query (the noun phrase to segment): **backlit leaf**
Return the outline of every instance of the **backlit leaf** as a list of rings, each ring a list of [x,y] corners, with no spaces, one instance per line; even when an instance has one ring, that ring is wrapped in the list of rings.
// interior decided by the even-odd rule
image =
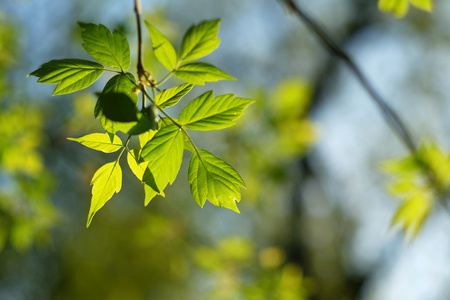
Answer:
[[[117,193],[121,190],[122,182],[122,172],[120,167],[118,161],[114,161],[106,164],[96,171],[93,177],[91,184],[93,185],[92,190],[92,196],[90,209],[87,224],[88,228],[96,212],[103,207],[106,202],[115,194],[113,193]]]
[[[106,153],[111,153],[116,151],[122,148],[122,143],[121,139],[117,136],[113,134],[113,140],[111,141],[110,135],[107,133],[101,134],[103,133],[94,133],[78,138],[67,138],[70,140],[75,141],[89,148]]]
[[[180,168],[183,154],[183,143],[184,141],[182,132],[176,125],[172,124],[161,128],[156,134],[143,148],[141,154],[142,159],[148,162],[148,168],[153,176],[159,191],[163,191],[168,183],[172,184],[176,177]],[[146,205],[157,193],[162,194],[156,190],[153,196],[146,197]]]
[[[198,153],[194,151],[190,161],[188,177],[190,183],[191,191],[194,199],[201,208],[207,200],[216,206],[223,207],[239,212],[236,203],[240,201],[241,197],[240,187],[245,187],[245,183],[237,172],[229,165],[212,154],[205,150],[198,149]]]
[[[255,101],[236,97],[232,94],[227,94],[214,98],[212,91],[209,91],[190,102],[183,110],[180,115],[180,122],[189,129],[202,131],[222,129],[234,125],[236,119],[242,115],[244,109],[250,104]]]
[[[169,107],[174,105],[178,103],[181,98],[185,95],[192,89],[193,85],[191,84],[183,84],[181,85],[170,89],[164,90],[156,96],[155,100],[156,104],[163,108]]]
[[[227,74],[216,67],[210,64],[204,63],[189,63],[179,67],[175,72],[175,76],[176,76],[186,81],[186,82],[198,85],[204,85],[205,82],[215,82],[221,80],[236,80],[235,78]]]
[[[220,19],[216,19],[218,20],[205,21],[197,25],[194,25],[189,28],[184,37],[180,49],[180,61],[194,60],[203,57],[207,55],[213,51],[219,46],[220,40],[217,36],[219,29]]]
[[[94,58],[101,63],[112,68],[123,70],[129,69],[130,65],[130,50],[128,42],[123,34],[117,31],[112,34],[108,28],[101,24],[98,25],[90,23],[90,24],[78,22],[82,29],[82,38],[84,42],[83,45],[84,49]]]
[[[177,55],[175,50],[173,46],[170,42],[162,33],[149,23],[145,21],[147,27],[151,38],[152,43],[152,47],[155,55],[159,62],[163,64],[165,68],[171,71],[174,69],[177,62]]]
[[[130,168],[137,178],[142,182],[151,187],[154,191],[160,191],[156,185],[153,175],[147,167],[148,166],[148,162],[141,159],[140,154],[141,149],[134,149],[129,151],[127,157],[127,161]],[[164,192],[159,192],[160,194],[164,196]]]
[[[136,106],[138,101],[138,97],[133,91],[134,87],[136,86],[134,76],[129,73],[124,74],[119,74],[113,77],[108,81],[98,99],[95,109],[95,117],[99,117],[100,114],[113,121],[124,122],[130,122],[137,121],[137,113]]]
[[[425,193],[418,193],[403,201],[402,205],[400,206],[392,220],[392,225],[401,225],[406,234],[409,238],[413,238],[417,236],[429,214],[430,214],[433,204],[432,196]]]
[[[427,11],[432,11],[433,7],[433,4],[432,0],[378,0],[378,6],[381,11],[389,11],[393,13],[398,19],[406,15],[409,9],[410,4],[420,9]]]
[[[141,148],[143,148],[147,142],[151,140],[154,136],[156,134],[157,130],[149,130],[139,135],[139,143]]]
[[[40,83],[53,84],[57,84],[57,85],[52,95],[59,95],[66,94],[81,90],[89,86],[97,80],[103,72],[105,70],[103,66],[98,63],[79,59],[64,59],[60,60],[53,60],[44,64],[29,75],[39,77],[38,82]]]

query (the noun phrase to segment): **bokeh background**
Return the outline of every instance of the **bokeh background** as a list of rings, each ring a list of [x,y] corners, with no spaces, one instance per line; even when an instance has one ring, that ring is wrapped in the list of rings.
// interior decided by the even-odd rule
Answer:
[[[161,30],[177,47],[187,27],[204,19],[222,18],[219,49],[205,59],[237,78],[238,82],[219,82],[196,88],[184,99],[185,103],[209,89],[214,89],[216,95],[233,92],[239,96],[257,100],[229,130],[192,135],[197,144],[233,165],[249,186],[243,193],[239,214],[206,204],[203,210],[197,206],[190,195],[187,177],[187,163],[190,154],[186,152],[182,168],[173,186],[167,187],[166,198],[156,198],[145,208],[143,188],[123,161],[123,188],[97,215],[90,228],[85,228],[90,199],[90,180],[97,167],[113,159],[65,139],[101,130],[98,120],[93,119],[96,91],[101,91],[107,76],[85,91],[63,96],[50,97],[54,87],[40,84],[26,75],[51,59],[74,58],[90,59],[81,46],[81,35],[77,21],[100,23],[125,33],[133,50],[136,45],[136,32],[132,1],[110,1],[0,0],[0,300],[43,299],[292,299],[437,300],[450,299],[450,216],[438,206],[416,239],[410,243],[397,231],[390,228],[390,220],[399,204],[384,189],[389,178],[379,171],[381,161],[406,155],[406,151],[384,122],[377,109],[347,69],[327,52],[297,18],[275,0],[182,1],[168,0],[142,0],[145,19]],[[302,4],[355,59],[373,83],[405,120],[417,139],[434,141],[446,149],[450,147],[450,105],[448,87],[450,75],[450,2],[437,0],[432,14],[412,9],[406,18],[400,20],[378,11],[376,1],[350,0],[301,0]],[[144,32],[146,67],[159,79],[165,74],[163,68],[152,55],[149,36]],[[181,83],[174,79],[164,87]]]

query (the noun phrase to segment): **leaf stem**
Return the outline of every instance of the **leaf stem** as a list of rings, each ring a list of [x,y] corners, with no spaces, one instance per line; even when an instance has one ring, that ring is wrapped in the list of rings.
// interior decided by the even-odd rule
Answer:
[[[181,130],[187,137],[189,141],[195,150],[198,156],[200,157],[200,153],[199,155],[198,149],[186,130],[183,126],[174,119],[167,114],[164,110],[151,99],[146,90],[143,90],[143,93],[149,98],[153,105],[155,105],[158,110],[167,118]],[[153,88],[152,87],[153,93],[155,93]]]
[[[132,136],[129,135],[121,150],[121,151],[116,161],[118,162],[120,159],[125,150],[126,149],[127,149],[128,144]]]
[[[151,101],[153,105],[155,105],[158,110],[166,117],[178,127],[181,129],[183,129],[183,126],[176,121],[171,117],[158,105],[156,103],[150,96],[146,90],[144,88],[142,91],[146,96]]]
[[[417,148],[415,143],[408,129],[395,111],[391,108],[366,77],[350,56],[341,48],[333,40],[302,8],[295,4],[293,0],[282,0],[290,10],[294,12],[307,26],[325,46],[332,54],[344,62],[354,74],[361,84],[378,106],[385,120],[394,132],[412,154],[416,154]]]
[[[120,74],[124,74],[124,72],[122,71],[113,70],[109,69],[104,69],[104,71],[109,72]]]
[[[144,93],[142,93],[142,111],[144,111],[146,107],[146,103],[144,102],[146,102],[146,98]],[[145,87],[141,87],[141,91],[143,89],[145,89]]]
[[[174,73],[174,71],[169,72],[163,79],[162,79],[155,85],[156,87],[162,84],[168,80]]]

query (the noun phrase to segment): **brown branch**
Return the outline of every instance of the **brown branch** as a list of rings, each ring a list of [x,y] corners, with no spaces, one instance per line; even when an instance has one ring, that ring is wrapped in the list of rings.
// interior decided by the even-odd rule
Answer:
[[[391,108],[366,77],[351,57],[340,47],[333,40],[303,9],[292,0],[279,0],[285,3],[290,10],[297,15],[325,46],[330,52],[348,66],[363,87],[369,94],[378,106],[384,118],[393,131],[405,145],[412,154],[416,154],[417,148],[415,143],[408,129],[395,111]]]
[[[146,79],[146,72],[143,65],[142,54],[142,40],[141,19],[141,10],[142,12],[141,5],[141,1],[139,0],[135,0],[135,10],[137,26],[138,42],[138,58],[137,69],[139,81],[145,81]]]

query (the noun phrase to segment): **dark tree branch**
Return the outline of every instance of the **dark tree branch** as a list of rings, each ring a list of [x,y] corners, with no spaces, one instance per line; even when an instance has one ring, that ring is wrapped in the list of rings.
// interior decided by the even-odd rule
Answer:
[[[337,57],[347,65],[378,106],[384,118],[393,131],[405,145],[412,154],[415,154],[417,149],[414,141],[408,129],[395,111],[391,108],[366,77],[351,57],[341,48],[333,40],[303,9],[292,0],[279,0],[285,3],[288,8],[299,17],[333,55]]]

